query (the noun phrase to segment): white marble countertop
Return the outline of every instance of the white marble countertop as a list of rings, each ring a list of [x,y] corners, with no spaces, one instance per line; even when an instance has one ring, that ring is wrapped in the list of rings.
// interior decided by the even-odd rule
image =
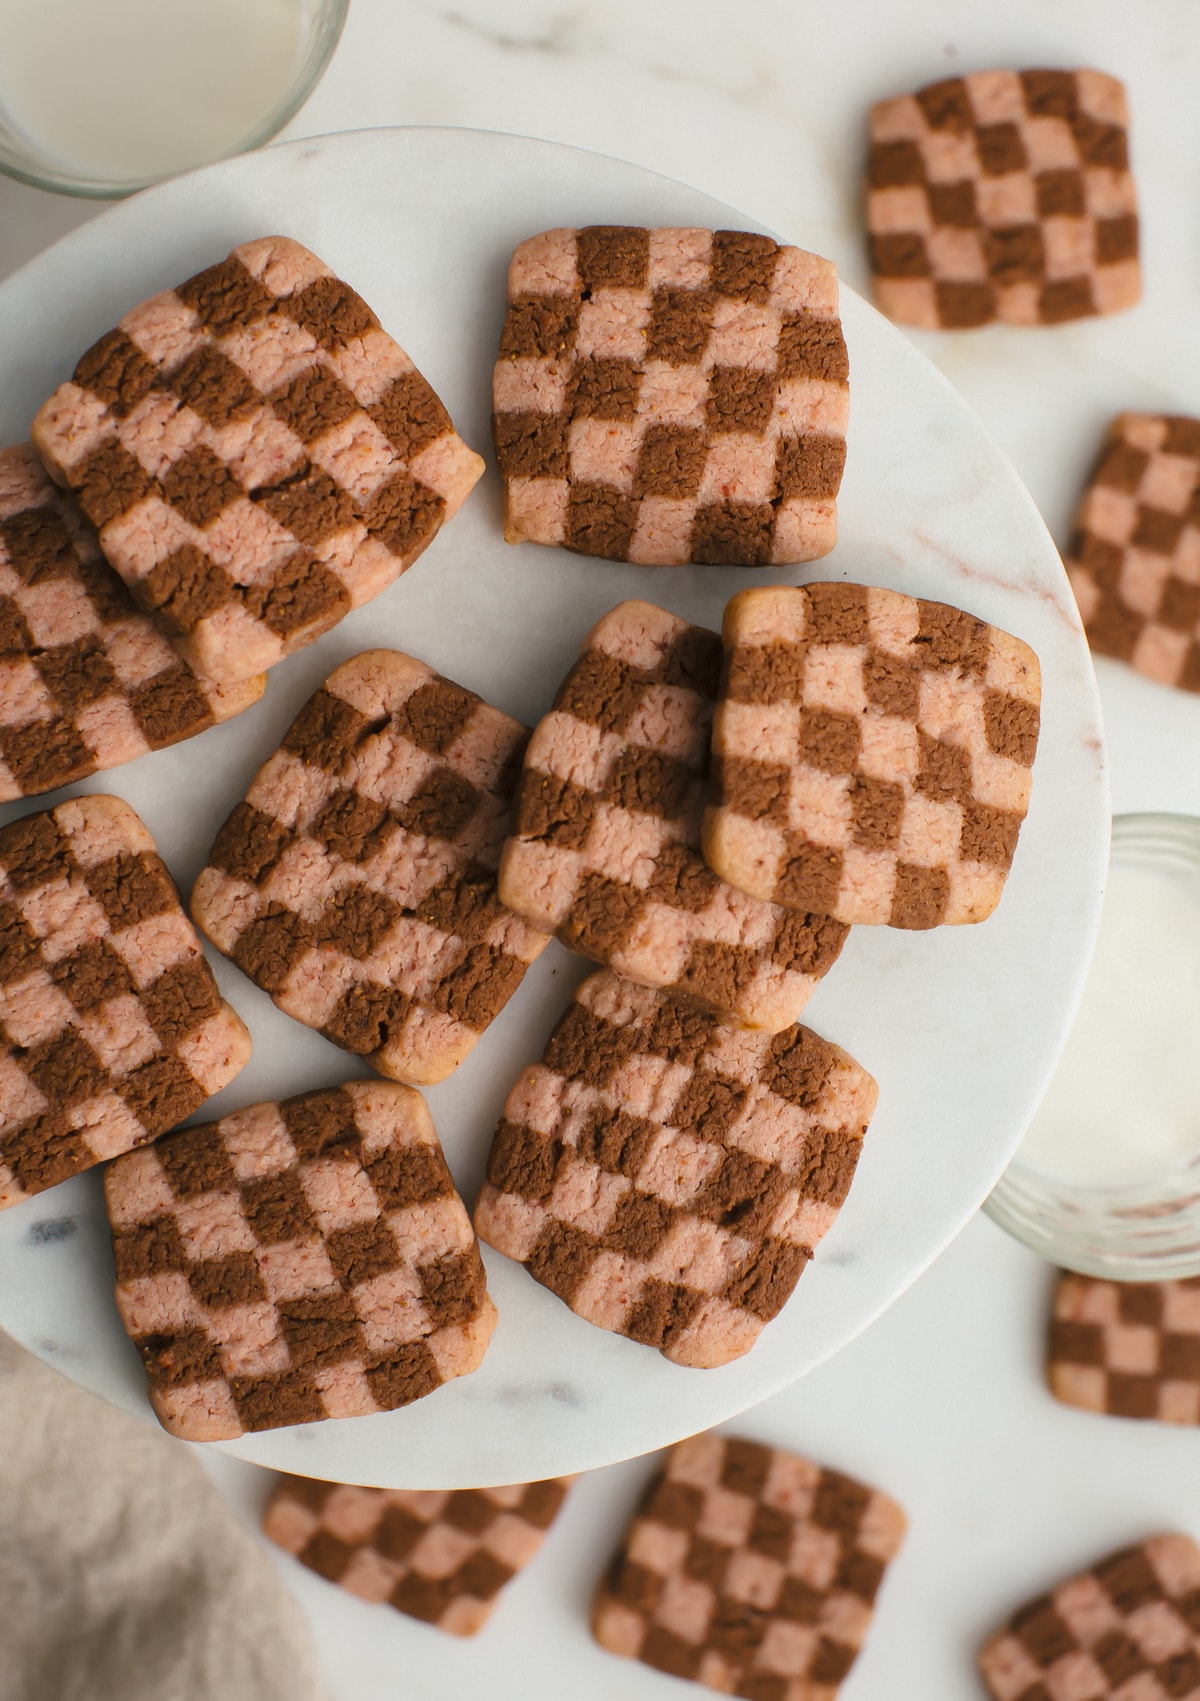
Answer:
[[[920,340],[1017,464],[1061,544],[1080,479],[1110,413],[1130,405],[1200,412],[1200,113],[1194,99],[1200,56],[1193,0],[1162,0],[1135,13],[1123,0],[1018,0],[990,9],[959,0],[840,0],[835,8],[800,0],[655,0],[353,0],[347,31],[325,80],[287,134],[293,137],[373,124],[457,124],[537,135],[619,156],[687,181],[836,260],[849,283],[866,284],[857,196],[866,103],[954,72],[1003,65],[1096,65],[1126,79],[1134,108],[1133,153],[1144,218],[1147,299],[1133,314],[1049,332],[988,331]],[[943,1701],[980,1696],[972,1654],[983,1634],[1027,1595],[1120,1542],[1169,1526],[1200,1532],[1195,1434],[1089,1417],[1055,1405],[1039,1376],[1049,1275],[1040,1263],[979,1219],[906,1297],[843,1354],[732,1427],[859,1474],[897,1496],[909,1510],[912,1531],[887,1583],[872,1640],[844,1690],[848,1701]],[[584,1701],[621,1694],[649,1701],[686,1693],[671,1680],[602,1655],[588,1640],[585,1603],[648,1466],[634,1461],[580,1483],[540,1562],[516,1585],[484,1638],[461,1646],[389,1613],[367,1609],[281,1559],[311,1615],[333,1694],[342,1701],[415,1694],[436,1701],[474,1691],[546,1701],[567,1686]],[[1167,692],[1102,661],[1099,672],[1109,736],[1115,810],[1174,809],[1200,814],[1200,701]],[[0,180],[0,277],[96,210]],[[253,1517],[269,1483],[254,1467],[214,1457],[211,1467],[237,1507]]]

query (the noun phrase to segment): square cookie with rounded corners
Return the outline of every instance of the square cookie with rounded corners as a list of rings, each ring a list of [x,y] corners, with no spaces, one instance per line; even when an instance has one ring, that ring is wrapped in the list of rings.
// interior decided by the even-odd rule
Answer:
[[[1200,1548],[1185,1534],[1163,1534],[1117,1552],[1021,1608],[979,1653],[979,1669],[995,1701],[1135,1701],[1196,1701],[1200,1696]]]
[[[262,1520],[265,1535],[311,1570],[369,1603],[384,1604],[451,1634],[468,1637],[479,1632],[492,1615],[502,1590],[537,1554],[573,1479],[559,1478],[528,1484],[454,1491],[373,1489],[287,1476],[277,1485]]]
[[[185,1119],[237,1075],[251,1056],[251,1036],[234,1010],[222,1000],[202,948],[149,832],[132,809],[117,797],[90,794],[0,827],[0,1209],[155,1138]]]
[[[734,231],[600,226],[547,231],[520,244],[509,265],[507,314],[493,380],[493,432],[505,493],[506,540],[558,545],[585,554],[647,565],[795,563],[826,555],[836,542],[836,499],[842,476],[848,415],[848,362],[838,311],[837,277],[833,263],[760,235]]]
[[[226,260],[137,306],[92,347],[36,415],[31,436],[51,475],[76,495],[110,562],[187,660],[214,680],[229,683],[260,673],[381,592],[408,568],[465,499],[483,470],[484,461],[461,441],[435,392],[361,298],[317,257],[289,238],[269,237],[239,245]]]
[[[584,981],[547,1042],[543,1062],[525,1069],[507,1098],[474,1217],[481,1240],[519,1262],[585,1320],[661,1350],[669,1361],[696,1368],[718,1367],[745,1354],[782,1308],[846,1198],[877,1097],[877,1083],[850,1055],[800,1025],[775,1036],[731,1028],[668,997],[602,972]]]
[[[1098,1413],[1192,1425],[1200,1423],[1200,1278],[1173,1281],[1123,1283],[1063,1272],[1056,1287],[1048,1344],[1048,1377],[1051,1390],[1060,1401]]]
[[[629,601],[609,612],[585,638],[581,653],[529,743],[500,870],[500,896],[506,904],[580,953],[633,980],[682,995],[737,1025],[779,1031],[793,1023],[844,945],[844,926],[750,898],[714,876],[700,855],[700,825],[721,651],[718,636],[644,602]]]
[[[958,609],[884,589],[841,583],[749,590],[730,600],[723,623],[727,663],[714,722],[712,782],[702,835],[707,862],[729,883],[755,896],[844,921],[915,929],[982,921],[1000,900],[1028,803],[1040,721],[1040,668],[1026,643]]]
[[[1020,325],[1052,324],[1130,308],[1140,297],[1137,194],[1128,159],[1128,105],[1124,85],[1104,72],[1084,70],[982,71],[937,82],[915,93],[876,103],[871,109],[866,211],[874,295],[882,310],[901,323],[944,330],[971,327],[998,320]]]
[[[394,1410],[479,1366],[496,1321],[475,1236],[446,1164],[429,1112],[418,1092],[394,1083],[355,1081],[338,1088],[248,1107],[210,1124],[190,1127],[112,1164],[105,1173],[106,1204],[113,1234],[118,1312],[147,1370],[152,1408],[165,1428],[186,1440],[218,1440],[287,1425]]]
[[[411,1083],[431,1084],[451,1074],[511,996],[549,936],[504,907],[496,893],[496,873],[527,732],[519,723],[421,663],[396,651],[366,651],[335,670],[303,709],[222,828],[192,892],[192,913],[203,932],[286,1012],[386,1074]]]
[[[184,740],[243,711],[262,697],[265,675],[222,686],[193,671],[133,601],[121,578],[108,566],[75,504],[50,481],[30,444],[0,449],[0,802],[45,792]]]
[[[1127,412],[1112,422],[1080,503],[1066,556],[1066,566],[1092,651],[1121,660],[1162,684],[1200,692],[1200,418]]]
[[[678,1677],[757,1701],[832,1701],[867,1637],[878,1590],[904,1536],[906,1521],[901,1506],[877,1490],[783,1450],[712,1432],[682,1442],[666,1455],[598,1592],[593,1611],[593,1633],[604,1648]]]

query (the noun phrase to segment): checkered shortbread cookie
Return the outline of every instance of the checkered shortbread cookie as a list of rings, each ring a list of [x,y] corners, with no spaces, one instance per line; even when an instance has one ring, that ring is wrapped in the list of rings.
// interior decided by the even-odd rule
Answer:
[[[995,1701],[1200,1701],[1200,1548],[1187,1536],[1168,1533],[1120,1551],[1025,1606],[983,1648],[978,1659],[982,1674]]]
[[[679,1677],[756,1701],[832,1701],[868,1634],[878,1587],[903,1538],[906,1520],[900,1506],[876,1490],[782,1450],[710,1433],[679,1443],[652,1486],[599,1592],[593,1614],[594,1635],[605,1648]]]
[[[152,1406],[165,1428],[189,1440],[216,1440],[274,1427],[395,1409],[478,1367],[496,1319],[471,1225],[448,1170],[427,1108],[416,1091],[392,1083],[355,1081],[339,1088],[239,1110],[215,1123],[185,1129],[110,1166],[105,1175],[106,1202],[114,1236],[118,1311],[145,1364]]]
[[[1048,1375],[1053,1394],[1065,1403],[1112,1415],[1188,1424],[1200,1424],[1200,1278],[1164,1282],[1122,1283],[1063,1273],[1056,1289],[1049,1340]]]
[[[223,687],[194,672],[134,604],[121,580],[105,561],[71,500],[54,488],[29,445],[0,450],[0,802],[44,792],[189,737],[244,710],[260,698],[266,680],[261,676]]]
[[[493,384],[495,444],[505,487],[505,536],[646,565],[791,563],[817,558],[833,549],[848,413],[848,363],[838,312],[836,272],[830,261],[746,232],[601,226],[547,231],[517,247],[508,274],[508,309]]]
[[[1130,412],[1114,419],[1080,505],[1065,562],[1092,650],[1130,663],[1135,669],[1164,684],[1200,692],[1200,419]]]
[[[716,878],[700,857],[700,824],[711,720],[721,656],[718,636],[643,602],[626,602],[605,616],[585,639],[580,655],[529,743],[499,880],[502,900],[574,949],[635,981],[681,993],[734,1023],[776,1031],[792,1024],[845,943],[845,928],[749,898]]]
[[[250,1056],[250,1035],[232,1008],[221,1000],[202,949],[149,833],[129,806],[115,797],[95,795],[76,799],[0,828],[0,1209],[164,1133],[191,1114],[238,1073]]]
[[[819,584],[800,589],[777,587],[741,593],[728,604],[724,621],[727,667],[713,730],[713,786],[704,826],[705,855],[716,872],[744,891],[844,921],[918,928],[983,920],[999,901],[1027,807],[1039,726],[1040,672],[1036,656],[1023,642],[957,609],[886,590],[846,584]]]
[[[871,109],[867,212],[874,291],[881,308],[897,321],[929,328],[962,328],[1000,320],[1022,325],[1051,324],[1133,306],[1140,294],[1136,189],[1128,165],[1128,111],[1124,85],[1105,73],[1086,71],[989,71],[941,81],[911,95],[880,102]]]
[[[285,1477],[276,1488],[263,1519],[264,1533],[311,1570],[371,1603],[384,1603],[452,1634],[467,1636],[477,1633],[491,1616],[501,1589],[534,1558],[561,1506],[571,1479],[559,1478],[531,1484],[450,1491],[389,1491]]]
[[[368,651],[339,667],[308,703],[221,830],[193,892],[192,911],[200,928],[288,1013],[391,1076],[423,1084],[440,1080],[457,1066],[506,1003],[548,936],[505,908],[496,896],[496,874],[526,729],[407,655]]]
[[[481,473],[484,462],[460,440],[436,394],[358,295],[298,243],[275,236],[241,245],[226,260],[133,309],[79,361],[72,380],[59,387],[34,420],[33,440],[54,477],[75,493],[112,564],[188,660],[212,678],[229,683],[262,671],[379,593],[407,568],[461,504]]]
[[[548,1041],[543,1063],[524,1070],[509,1096],[493,1145],[475,1219],[481,1240],[522,1263],[585,1320],[660,1349],[673,1362],[700,1368],[718,1366],[743,1355],[788,1299],[819,1240],[832,1225],[849,1189],[877,1094],[876,1083],[848,1054],[799,1025],[777,1036],[730,1028],[680,1002],[602,972],[585,980]]]

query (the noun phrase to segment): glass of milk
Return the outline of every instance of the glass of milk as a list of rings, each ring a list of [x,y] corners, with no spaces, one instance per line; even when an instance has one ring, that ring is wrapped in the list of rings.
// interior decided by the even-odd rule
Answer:
[[[82,196],[116,197],[211,161],[258,147],[280,131],[305,102],[329,62],[345,22],[349,0],[0,0],[0,169],[32,185]]]
[[[1166,814],[1119,815],[1113,822],[1109,870],[1097,948],[1078,1014],[1055,1076],[1014,1160],[984,1208],[993,1219],[1046,1258],[1082,1273],[1122,1280],[1160,1280],[1200,1274],[1200,819]]]

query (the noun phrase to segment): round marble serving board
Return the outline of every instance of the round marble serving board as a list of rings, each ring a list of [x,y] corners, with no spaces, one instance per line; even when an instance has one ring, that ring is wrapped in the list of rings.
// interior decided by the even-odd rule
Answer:
[[[1108,787],[1093,672],[1061,562],[1027,491],[955,391],[906,339],[855,294],[842,292],[851,367],[851,427],[837,551],[805,569],[637,568],[502,541],[495,467],[415,567],[375,602],[272,672],[264,701],[235,722],[74,788],[119,793],[141,813],[186,894],[222,821],[309,694],[340,661],[373,644],[406,649],[530,724],[543,712],[590,624],[621,599],[641,595],[712,628],[734,590],[768,582],[850,578],[954,603],[1026,639],[1040,655],[1044,678],[1043,726],[1031,806],[1004,899],[987,924],[920,935],[858,928],[804,1015],[810,1026],[849,1049],[880,1081],[880,1101],[850,1198],[786,1308],[743,1361],[716,1371],[692,1371],[581,1321],[514,1263],[485,1252],[500,1323],[481,1369],[396,1413],[283,1429],[221,1445],[244,1459],[317,1477],[393,1486],[480,1486],[595,1468],[672,1442],[747,1409],[837,1351],[915,1280],[979,1206],[1007,1162],[1044,1091],[1072,1018],[1094,942],[1107,853]],[[76,232],[0,286],[0,442],[20,441],[37,406],[87,346],[135,302],[223,257],[237,242],[268,233],[289,234],[312,248],[361,292],[441,394],[466,441],[484,450],[508,255],[520,239],[548,226],[616,223],[754,227],[732,208],[633,166],[549,143],[476,131],[389,129],[304,140],[220,164],[126,201]],[[117,1320],[99,1174],[92,1172],[0,1215],[0,1326],[67,1376],[150,1420],[140,1363]],[[542,1043],[587,965],[553,943],[458,1073],[427,1096],[463,1196],[473,1201],[507,1087]],[[223,991],[250,1024],[256,1051],[246,1071],[205,1109],[204,1117],[366,1073],[358,1062],[282,1014],[232,966],[210,953]],[[0,809],[3,822],[35,806]]]

